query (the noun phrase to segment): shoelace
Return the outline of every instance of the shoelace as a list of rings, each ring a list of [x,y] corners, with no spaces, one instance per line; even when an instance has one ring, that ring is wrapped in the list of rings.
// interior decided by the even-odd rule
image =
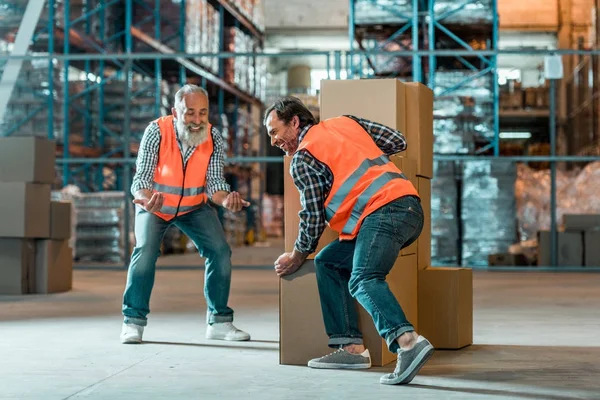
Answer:
[[[345,351],[345,350],[341,348],[337,350],[329,354],[328,354],[322,358],[327,358],[332,356],[338,353],[341,353]]]

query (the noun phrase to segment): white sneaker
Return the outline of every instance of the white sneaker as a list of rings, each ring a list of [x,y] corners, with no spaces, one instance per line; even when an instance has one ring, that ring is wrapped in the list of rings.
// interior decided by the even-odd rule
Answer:
[[[123,323],[121,335],[120,337],[123,344],[138,344],[142,342],[142,338],[144,327],[139,325],[131,324],[127,324]]]
[[[224,323],[216,323],[207,326],[206,335],[207,339],[217,340],[236,341],[246,341],[250,340],[250,335],[247,333],[238,329],[230,322],[226,322]]]

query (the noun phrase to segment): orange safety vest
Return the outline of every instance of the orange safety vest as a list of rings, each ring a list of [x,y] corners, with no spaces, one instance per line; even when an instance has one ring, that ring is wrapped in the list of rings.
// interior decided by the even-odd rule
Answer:
[[[184,168],[184,158],[180,150],[175,129],[173,116],[165,116],[156,120],[160,130],[161,138],[158,160],[154,177],[154,192],[161,192],[164,196],[164,201],[160,211],[154,213],[164,220],[168,221],[179,215],[185,214],[199,208],[207,202],[208,198],[205,192],[206,178],[210,158],[213,152],[212,125],[208,123],[208,140],[197,146]]]
[[[348,117],[338,117],[325,120],[310,128],[296,151],[305,150],[318,160],[328,166],[333,175],[333,185],[325,201],[325,213],[327,222],[331,229],[339,233],[341,240],[350,240],[355,238],[365,217],[381,207],[398,198],[409,195],[419,196],[416,188],[406,177],[389,159],[375,143],[371,137],[360,124]]]

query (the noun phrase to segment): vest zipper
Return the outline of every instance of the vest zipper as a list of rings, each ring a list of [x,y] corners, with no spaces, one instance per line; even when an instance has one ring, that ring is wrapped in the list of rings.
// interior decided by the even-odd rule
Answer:
[[[182,155],[180,150],[181,160],[182,160],[183,174],[183,178],[180,197],[174,219],[178,216],[179,209],[184,195],[185,182],[186,172],[186,165],[185,160],[183,154]]]

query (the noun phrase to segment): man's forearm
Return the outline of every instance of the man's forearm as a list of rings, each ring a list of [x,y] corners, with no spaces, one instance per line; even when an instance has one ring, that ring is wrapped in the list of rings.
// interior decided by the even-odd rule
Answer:
[[[228,192],[224,191],[216,191],[213,195],[211,199],[214,203],[220,206],[222,206],[224,201],[229,194]]]

